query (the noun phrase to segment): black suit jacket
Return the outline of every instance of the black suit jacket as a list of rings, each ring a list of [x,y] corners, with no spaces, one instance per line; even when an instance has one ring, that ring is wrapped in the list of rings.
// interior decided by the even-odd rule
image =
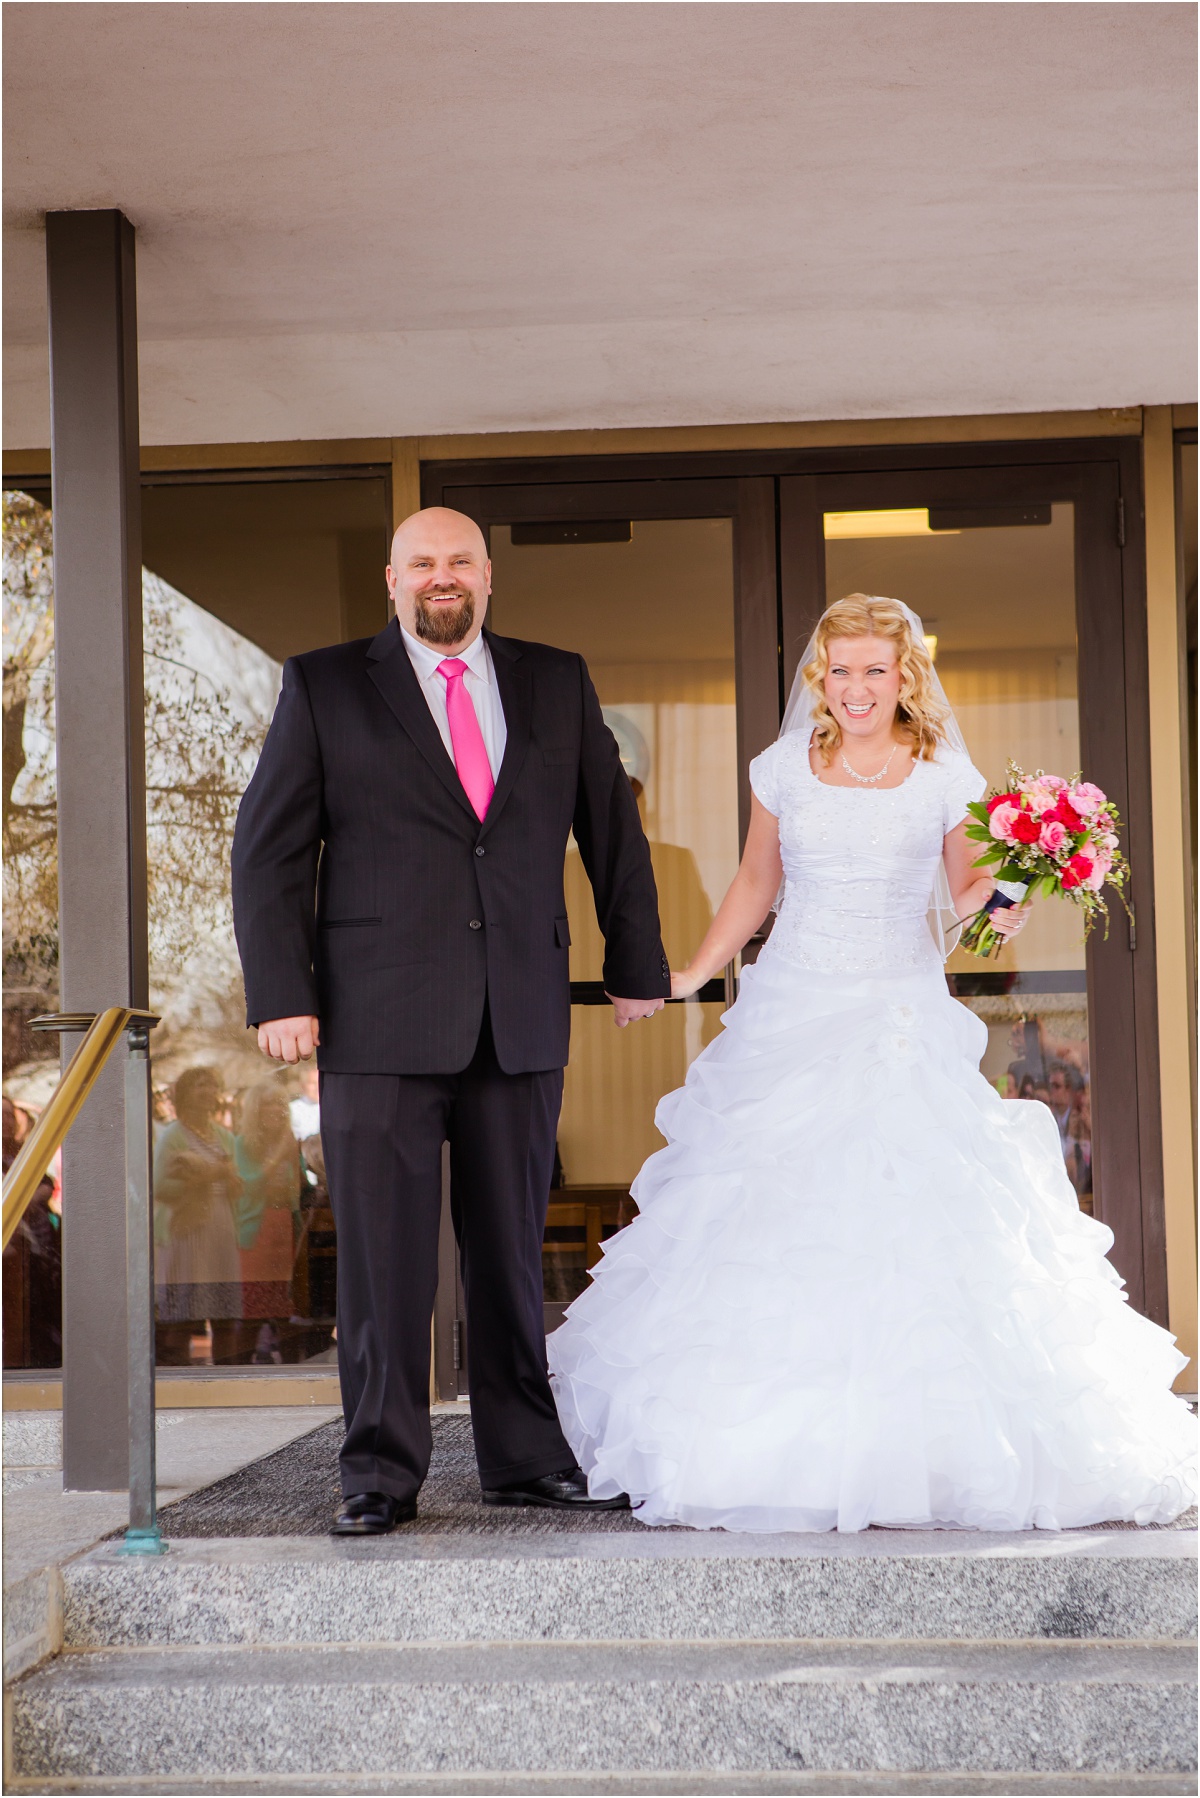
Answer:
[[[567,1060],[570,1017],[564,854],[572,828],[588,873],[606,946],[605,989],[622,997],[654,998],[670,992],[650,857],[633,793],[582,658],[562,650],[487,634],[507,728],[505,752],[486,819],[478,821],[439,735],[395,621],[376,636],[288,659],[277,710],[238,815],[232,855],[234,915],[250,1024],[309,1013],[320,1019],[319,1065],[332,1072],[424,1074],[458,1072],[475,1053],[486,995],[499,1064],[510,1074],[561,1067]]]

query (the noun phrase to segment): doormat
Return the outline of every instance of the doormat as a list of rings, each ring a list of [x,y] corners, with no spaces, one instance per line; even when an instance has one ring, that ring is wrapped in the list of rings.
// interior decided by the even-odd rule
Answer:
[[[340,1418],[322,1426],[218,1482],[161,1509],[158,1524],[167,1538],[304,1536],[325,1536],[340,1502],[338,1455],[344,1433]],[[399,1526],[393,1534],[416,1536],[444,1534],[512,1536],[594,1531],[645,1531],[628,1511],[574,1514],[540,1509],[485,1508],[481,1502],[470,1417],[434,1415],[431,1468],[419,1496],[416,1522]]]
[[[344,1428],[340,1419],[324,1425],[220,1481],[161,1509],[159,1525],[167,1538],[325,1536],[340,1501],[338,1457]],[[470,1416],[433,1416],[433,1449],[429,1474],[419,1496],[417,1520],[398,1527],[396,1535],[517,1536],[588,1532],[644,1532],[646,1528],[628,1510],[574,1514],[538,1509],[485,1508],[481,1503]],[[1170,1525],[1149,1528],[1195,1529],[1196,1512],[1194,1508]],[[1114,1523],[1090,1527],[1097,1529],[1137,1529],[1134,1524]]]

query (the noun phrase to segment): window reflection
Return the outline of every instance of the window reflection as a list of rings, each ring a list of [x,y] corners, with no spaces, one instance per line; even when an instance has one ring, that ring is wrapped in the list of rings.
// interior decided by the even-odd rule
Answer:
[[[3,751],[3,955],[4,1169],[9,1167],[58,1080],[58,1037],[33,1033],[28,1024],[38,1013],[58,1008],[57,811],[55,784],[53,563],[52,520],[45,493],[4,492]],[[57,1368],[61,1363],[61,1181],[58,1156],[3,1257],[3,1366]]]
[[[162,1364],[272,1364],[328,1356],[335,1331],[336,1237],[324,1182],[313,1071],[271,1072],[247,1031],[229,892],[229,852],[236,811],[269,724],[286,655],[350,637],[373,635],[385,622],[390,507],[385,476],[370,471],[329,477],[152,480],[143,493],[143,600],[151,1005],[163,1019],[153,1034],[157,1339]],[[58,1007],[57,852],[55,780],[52,535],[48,488],[5,493],[4,750],[4,1155],[6,1168],[59,1078],[58,1038],[30,1032],[30,1017]],[[4,1258],[4,1366],[53,1367],[61,1364],[61,1240],[71,1205],[54,1168]]]
[[[335,1332],[336,1236],[324,1178],[315,1069],[271,1069],[247,1031],[229,888],[229,854],[236,811],[271,720],[286,655],[376,631],[387,619],[385,582],[390,520],[385,479],[372,477],[156,483],[144,492],[145,601],[152,1004],[163,1017],[152,1042],[158,1103],[156,1263],[159,1359],[166,1365],[280,1365],[329,1356]]]

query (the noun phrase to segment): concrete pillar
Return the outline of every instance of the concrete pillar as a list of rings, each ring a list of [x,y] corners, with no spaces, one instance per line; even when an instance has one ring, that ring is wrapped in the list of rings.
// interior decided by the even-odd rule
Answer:
[[[116,1003],[146,1007],[148,990],[139,455],[134,230],[119,210],[47,214],[55,601],[60,971],[60,1007],[67,1011],[94,1011]],[[64,1487],[75,1491],[126,1488],[129,1464],[126,1328],[124,1046],[111,1060],[64,1148],[63,1299]],[[78,1037],[63,1039],[64,1056],[77,1047]]]

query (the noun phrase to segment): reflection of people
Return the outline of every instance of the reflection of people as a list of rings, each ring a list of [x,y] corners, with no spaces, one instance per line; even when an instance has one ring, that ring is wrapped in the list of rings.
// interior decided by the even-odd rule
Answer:
[[[558,649],[481,634],[491,575],[482,532],[464,515],[436,507],[404,521],[393,542],[388,581],[398,617],[374,638],[289,659],[274,720],[238,818],[233,851],[234,911],[251,1019],[264,1051],[293,1063],[321,1043],[321,1133],[338,1237],[338,1345],[345,1418],[339,1534],[379,1533],[412,1514],[431,1450],[428,1374],[441,1199],[441,1145],[450,1136],[453,1205],[466,1297],[472,1420],[481,1481],[488,1503],[574,1508],[591,1502],[560,1429],[546,1371],[540,1254],[570,1024],[567,919],[562,887],[565,846],[572,828],[588,868],[607,945],[605,980],[620,1025],[658,1011],[669,988],[650,863],[633,796],[582,659]]]
[[[1026,1079],[1032,1084],[1044,1077],[1045,1063],[1041,1024],[1038,1017],[1019,1019],[1014,1025],[1010,1035],[1010,1044],[1016,1059],[1009,1064],[1009,1071],[1023,1089]]]
[[[260,1082],[243,1095],[241,1114],[242,1129],[236,1140],[236,1162],[243,1189],[237,1212],[244,1318],[263,1320],[253,1354],[254,1361],[282,1360],[281,1328],[293,1312],[292,1289],[296,1221],[303,1180],[303,1166],[300,1149],[293,1134],[287,1096],[276,1079]]]
[[[156,1148],[169,1123],[173,1122],[176,1115],[173,1101],[170,1092],[167,1088],[155,1088],[153,1092],[152,1112],[153,1126],[153,1140]]]
[[[319,1073],[316,1066],[301,1067],[299,1079],[300,1095],[291,1101],[289,1107],[290,1122],[293,1135],[298,1142],[319,1135],[320,1125],[319,1084]]]
[[[779,741],[751,764],[752,816],[741,868],[693,962],[672,983],[681,996],[711,976],[758,928],[786,876],[778,921],[715,1040],[656,1114],[668,1146],[646,1162],[633,1189],[642,1214],[616,1237],[548,1346],[563,1427],[598,1494],[624,1488],[646,1521],[768,1531],[950,1526],[999,1530],[1172,1520],[1194,1499],[1196,1422],[1169,1387],[1186,1363],[1167,1333],[1128,1306],[1106,1257],[1113,1235],[1077,1207],[1052,1118],[1037,1106],[1005,1103],[978,1070],[988,1028],[950,996],[927,919],[941,866],[959,917],[978,911],[992,884],[975,866],[964,814],[985,783],[947,733],[954,725],[914,615],[893,601],[852,595],[821,618]],[[997,927],[1010,936],[1021,921],[1000,912]]]
[[[1067,1168],[1082,1209],[1089,1213],[1093,1211],[1093,1198],[1090,1087],[1083,1083],[1075,1093],[1067,1127],[1067,1145],[1066,1156]]]
[[[1077,1092],[1082,1088],[1082,1079],[1075,1068],[1063,1060],[1054,1060],[1047,1070],[1047,1083],[1048,1103],[1055,1118],[1065,1156],[1070,1142],[1069,1124]]]
[[[3,1255],[3,1351],[5,1367],[55,1368],[61,1365],[61,1218],[54,1178],[48,1173],[40,1182]],[[5,1095],[3,1099],[3,1170],[7,1173],[30,1129],[30,1118]]]
[[[206,1320],[212,1323],[214,1364],[236,1360],[241,1344],[241,1275],[234,1212],[242,1193],[233,1137],[216,1119],[225,1102],[220,1076],[214,1068],[199,1065],[183,1072],[174,1084],[175,1120],[167,1125],[156,1146],[154,1167],[156,1296],[158,1360],[167,1365],[188,1364],[191,1336],[203,1332]]]

